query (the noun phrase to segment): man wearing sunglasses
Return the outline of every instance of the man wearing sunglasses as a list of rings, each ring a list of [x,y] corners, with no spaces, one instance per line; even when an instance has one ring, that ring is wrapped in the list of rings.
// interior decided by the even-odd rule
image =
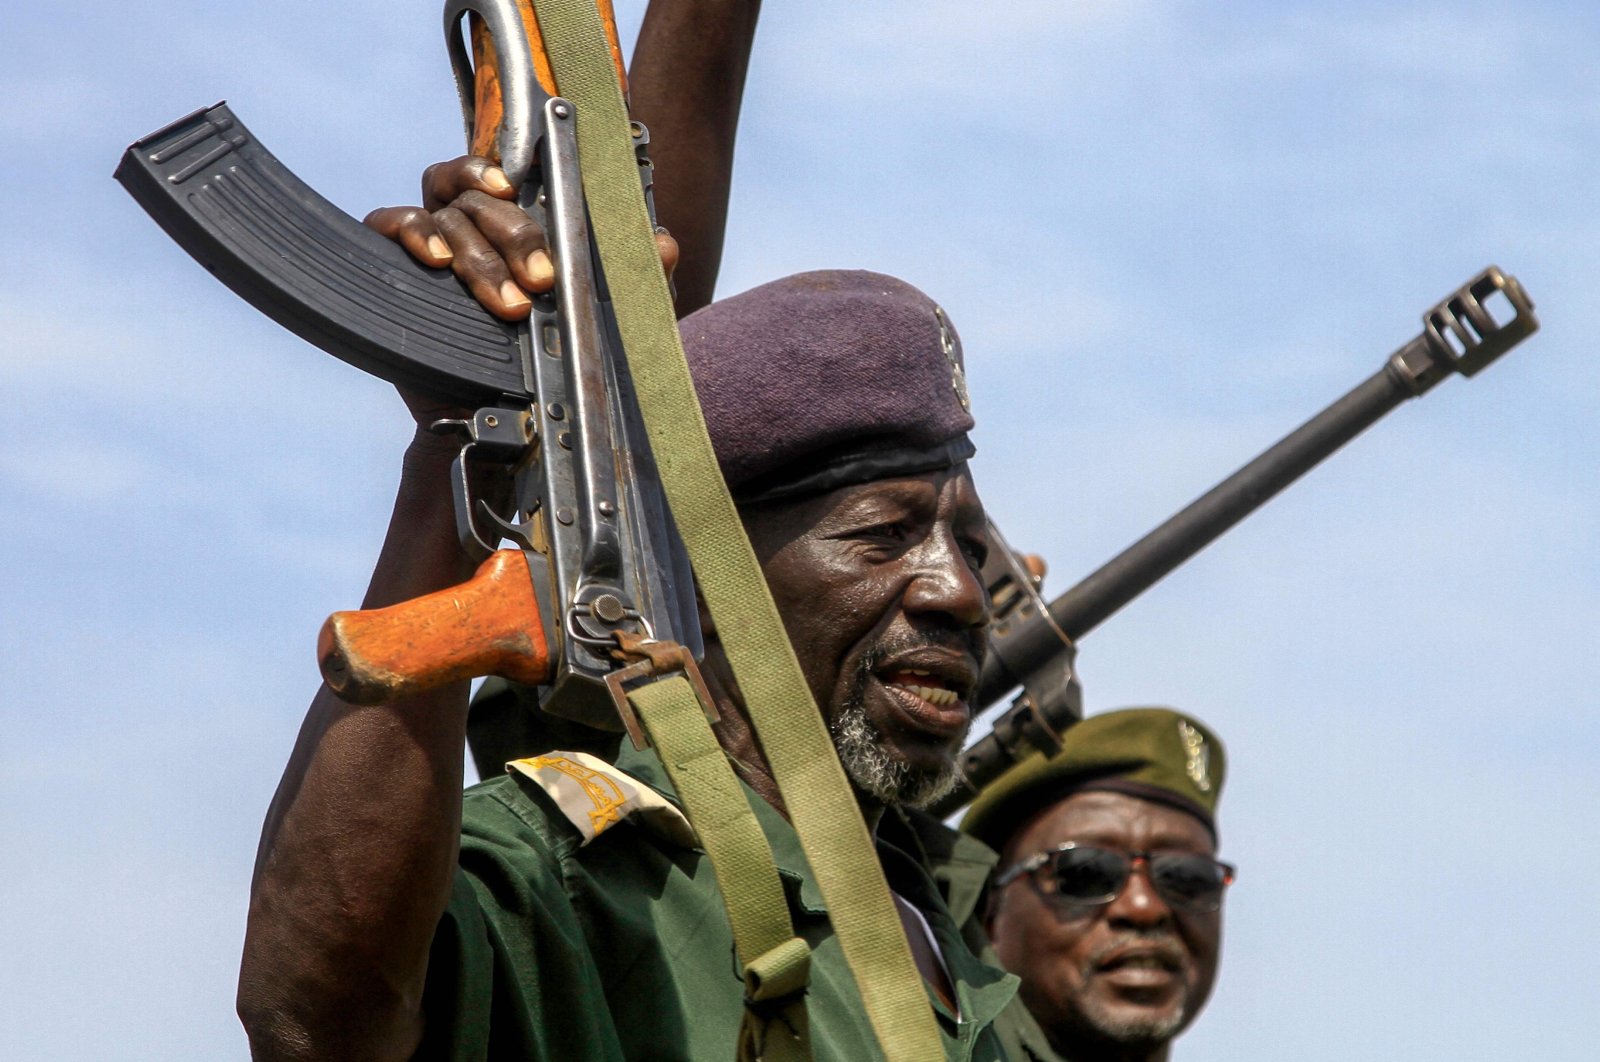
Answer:
[[[1092,716],[1068,732],[1056,757],[1028,759],[981,793],[961,827],[1001,854],[988,899],[986,925],[997,961],[1022,979],[1020,1002],[1009,1014],[1009,1056],[1025,1060],[1165,1062],[1172,1040],[1192,1022],[1211,992],[1218,960],[1223,896],[1235,870],[1216,859],[1215,811],[1225,772],[1224,747],[1199,721],[1165,708],[1132,708]]]

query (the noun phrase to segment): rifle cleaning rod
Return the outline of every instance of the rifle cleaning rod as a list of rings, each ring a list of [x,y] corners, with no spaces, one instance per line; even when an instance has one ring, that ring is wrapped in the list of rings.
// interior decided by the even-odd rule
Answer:
[[[1416,393],[1391,359],[1376,373],[1050,603],[1049,614],[1062,631],[1076,641],[1345,444]],[[1044,664],[1061,646],[1060,640],[1041,618],[1018,632],[1014,659],[1024,673]],[[1024,675],[1013,675],[991,655],[974,700],[978,706],[989,706],[1022,682]]]

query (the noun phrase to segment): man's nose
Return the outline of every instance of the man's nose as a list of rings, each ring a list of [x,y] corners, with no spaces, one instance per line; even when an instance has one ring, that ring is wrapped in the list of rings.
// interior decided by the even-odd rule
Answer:
[[[1106,909],[1106,918],[1110,923],[1146,929],[1172,921],[1172,911],[1153,884],[1148,873],[1148,863],[1141,858],[1136,860],[1124,888]]]
[[[989,595],[974,566],[951,534],[931,536],[918,551],[916,572],[907,590],[905,604],[908,611],[922,613],[944,613],[965,628],[985,625],[990,619]]]

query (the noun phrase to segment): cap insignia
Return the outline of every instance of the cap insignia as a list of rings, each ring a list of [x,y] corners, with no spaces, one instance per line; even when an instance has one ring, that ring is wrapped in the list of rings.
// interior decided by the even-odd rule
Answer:
[[[1180,720],[1177,725],[1180,739],[1185,753],[1185,769],[1188,776],[1200,791],[1209,792],[1212,787],[1209,771],[1210,751],[1204,737],[1198,729],[1186,721]]]
[[[952,370],[952,386],[963,410],[970,413],[970,399],[965,375],[957,356],[957,347],[955,337],[941,308],[935,306],[934,310],[939,327],[941,348]]]

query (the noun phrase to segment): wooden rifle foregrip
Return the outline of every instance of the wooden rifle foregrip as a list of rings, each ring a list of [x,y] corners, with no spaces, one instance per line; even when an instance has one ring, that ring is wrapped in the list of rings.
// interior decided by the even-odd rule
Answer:
[[[497,137],[503,118],[503,104],[500,87],[500,69],[496,50],[497,44],[478,16],[473,15],[469,18],[475,74],[475,126],[470,146],[471,153],[499,162]],[[542,89],[552,97],[559,94],[531,0],[515,0],[531,50],[535,74]],[[609,42],[614,64],[626,97],[627,77],[611,0],[596,0]]]
[[[338,612],[329,617],[318,637],[318,660],[327,685],[344,701],[363,705],[384,704],[461,680],[492,674],[532,686],[550,682],[553,666],[525,554],[519,549],[506,549],[495,552],[466,583],[381,609]]]

